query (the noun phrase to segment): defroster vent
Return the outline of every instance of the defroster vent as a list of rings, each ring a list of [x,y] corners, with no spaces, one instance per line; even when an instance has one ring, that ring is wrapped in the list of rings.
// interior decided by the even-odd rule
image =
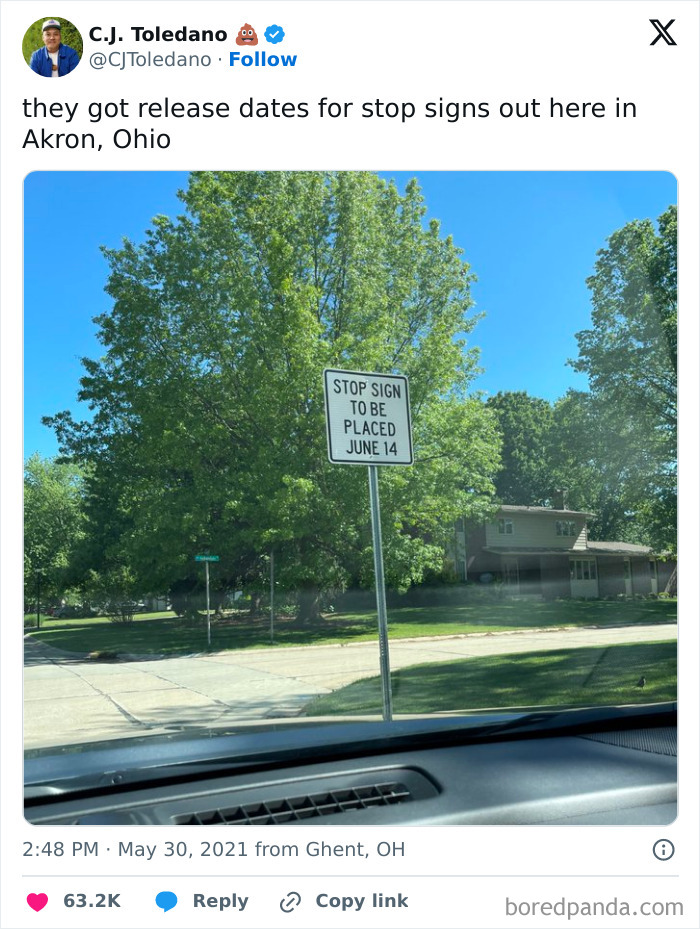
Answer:
[[[406,803],[413,799],[411,792],[402,782],[388,782],[326,791],[317,793],[245,804],[225,809],[216,809],[175,818],[175,822],[181,825],[276,825],[298,822],[302,820],[335,815],[347,812]]]

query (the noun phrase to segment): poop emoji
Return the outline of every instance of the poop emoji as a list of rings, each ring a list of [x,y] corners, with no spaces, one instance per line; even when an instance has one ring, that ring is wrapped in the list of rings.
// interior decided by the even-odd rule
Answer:
[[[246,23],[239,31],[235,41],[238,46],[255,46],[258,44],[258,40],[256,32],[250,24]]]

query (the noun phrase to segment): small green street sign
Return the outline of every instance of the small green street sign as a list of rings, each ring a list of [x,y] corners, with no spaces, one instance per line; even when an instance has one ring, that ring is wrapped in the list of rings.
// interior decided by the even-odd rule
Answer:
[[[200,562],[219,562],[221,556],[215,555],[204,554],[195,556],[195,561]]]

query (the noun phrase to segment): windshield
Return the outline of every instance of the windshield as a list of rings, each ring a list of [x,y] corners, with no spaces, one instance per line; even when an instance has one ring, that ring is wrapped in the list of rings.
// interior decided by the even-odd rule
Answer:
[[[25,748],[31,752],[177,733],[248,731],[264,745],[267,728],[496,712],[663,703],[676,698],[676,182],[666,173],[509,173],[230,172],[194,173],[32,173],[25,181]],[[57,186],[73,217],[64,235],[46,233],[45,203]]]

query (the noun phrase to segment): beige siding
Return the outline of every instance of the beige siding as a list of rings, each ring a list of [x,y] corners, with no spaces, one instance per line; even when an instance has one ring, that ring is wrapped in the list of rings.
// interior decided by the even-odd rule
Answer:
[[[499,518],[512,520],[513,534],[500,534],[498,530],[498,519],[486,525],[486,543],[488,547],[495,546],[553,548],[559,548],[563,550],[585,550],[587,545],[585,520],[581,515],[567,519],[576,523],[577,536],[559,536],[556,532],[556,522],[566,518],[559,515],[534,513],[516,513]]]

